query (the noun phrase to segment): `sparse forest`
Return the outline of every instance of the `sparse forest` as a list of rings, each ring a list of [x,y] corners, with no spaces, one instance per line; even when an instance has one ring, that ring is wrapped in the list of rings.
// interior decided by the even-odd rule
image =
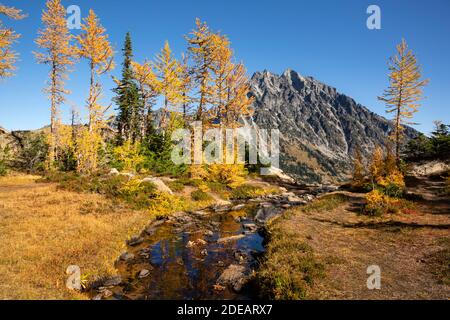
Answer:
[[[68,26],[66,9],[60,0],[46,0],[32,50],[36,65],[49,73],[42,81],[49,115],[48,125],[38,130],[9,132],[0,126],[0,266],[0,299],[288,299],[446,299],[449,287],[450,124],[437,120],[429,136],[414,130],[416,113],[422,108],[425,87],[431,82],[404,38],[388,62],[388,86],[378,99],[384,103],[389,120],[379,117],[335,89],[288,69],[281,77],[265,71],[249,78],[245,65],[236,58],[230,38],[197,18],[184,36],[184,53],[175,53],[168,38],[157,52],[147,52],[144,59],[136,59],[139,37],[126,31],[118,49],[104,28],[106,17],[90,8],[75,36]],[[8,25],[9,21],[27,19],[27,14],[20,9],[0,4],[0,80],[8,81],[18,73],[19,53],[14,50],[21,36]],[[237,128],[255,129],[255,136],[244,143],[244,151],[279,148],[282,168],[265,164],[263,152],[239,158],[239,146],[234,146]],[[83,105],[66,110],[74,93],[69,91],[69,78],[87,67]],[[366,291],[366,267],[381,264],[386,288]],[[173,160],[181,155],[180,142],[194,146],[182,155],[190,160],[182,163]],[[265,125],[282,132],[280,141],[268,136]],[[221,129],[219,138],[208,136],[208,129]],[[114,94],[110,102],[104,98],[106,91]],[[409,274],[396,279],[405,267]],[[216,160],[206,160],[208,151]]]

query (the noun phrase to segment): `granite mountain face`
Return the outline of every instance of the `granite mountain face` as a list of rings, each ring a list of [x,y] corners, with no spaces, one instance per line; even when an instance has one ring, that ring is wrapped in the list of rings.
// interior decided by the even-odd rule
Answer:
[[[372,112],[349,97],[340,93],[334,88],[318,81],[311,77],[303,77],[298,73],[288,69],[280,76],[267,71],[255,73],[251,80],[251,90],[250,95],[254,97],[254,107],[255,111],[253,121],[260,128],[280,130],[281,168],[286,172],[294,176],[300,181],[306,183],[328,183],[343,180],[350,175],[352,167],[352,157],[358,147],[365,159],[369,159],[376,145],[385,145],[387,136],[392,128],[391,124],[387,119]],[[414,137],[418,132],[411,128],[406,128],[406,137]]]

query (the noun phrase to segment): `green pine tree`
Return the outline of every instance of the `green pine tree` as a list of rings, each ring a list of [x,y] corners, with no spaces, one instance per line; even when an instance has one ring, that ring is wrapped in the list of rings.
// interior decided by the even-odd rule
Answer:
[[[143,105],[139,90],[133,75],[132,65],[131,65],[133,54],[131,36],[129,32],[126,35],[123,51],[124,57],[122,73],[122,80],[116,80],[117,86],[113,91],[117,94],[114,100],[118,107],[117,126],[118,129],[117,142],[120,146],[125,140],[132,140],[133,142],[142,140],[143,124]]]

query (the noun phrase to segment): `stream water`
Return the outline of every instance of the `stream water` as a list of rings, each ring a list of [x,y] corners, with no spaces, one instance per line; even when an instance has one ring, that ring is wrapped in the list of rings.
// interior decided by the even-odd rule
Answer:
[[[249,276],[257,265],[257,259],[264,252],[263,237],[254,225],[254,218],[259,206],[253,203],[238,210],[219,212],[211,210],[176,215],[167,220],[158,222],[145,230],[140,244],[128,247],[128,252],[132,258],[118,260],[117,267],[122,280],[120,284],[108,289],[102,293],[102,298],[115,299],[188,299],[252,299],[254,294],[251,284],[233,286],[229,284],[216,285],[221,275],[230,265],[239,266],[245,277]]]
[[[239,300],[257,298],[257,293],[251,281],[251,275],[257,267],[259,258],[264,254],[264,244],[263,227],[267,220],[282,213],[284,209],[293,205],[301,205],[310,201],[315,197],[309,192],[297,190],[283,195],[268,196],[259,200],[251,200],[244,204],[235,204],[231,206],[186,213],[182,212],[172,215],[167,219],[154,222],[139,236],[129,241],[127,250],[118,260],[116,266],[120,276],[110,280],[91,291],[91,298],[96,299],[171,300],[228,299]]]

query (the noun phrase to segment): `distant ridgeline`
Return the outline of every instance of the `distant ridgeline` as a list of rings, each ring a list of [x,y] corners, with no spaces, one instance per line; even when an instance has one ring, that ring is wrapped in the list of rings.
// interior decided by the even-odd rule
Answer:
[[[387,136],[392,127],[387,119],[372,112],[346,95],[338,93],[336,89],[309,77],[303,77],[296,72],[288,69],[280,76],[267,71],[255,73],[251,80],[251,94],[255,99],[254,106],[255,112],[253,121],[261,128],[270,129],[279,129],[281,134],[281,168],[286,172],[296,176],[298,180],[307,183],[327,183],[346,179],[352,168],[352,157],[356,149],[360,147],[363,157],[369,159],[376,145],[385,145]],[[412,138],[418,135],[417,131],[408,127],[405,129],[406,139]]]
[[[305,183],[329,183],[345,180],[351,171],[353,162],[352,157],[356,148],[360,148],[362,154],[366,159],[370,158],[376,145],[385,145],[386,138],[392,127],[387,119],[372,112],[346,95],[338,93],[335,88],[326,85],[310,77],[303,77],[296,72],[288,69],[280,76],[267,71],[255,73],[250,81],[251,87],[250,95],[255,99],[253,106],[255,110],[252,123],[255,127],[263,129],[280,129],[281,169]],[[8,145],[14,150],[20,147],[25,139],[34,133],[46,130],[8,132],[0,127],[0,147]],[[405,130],[407,139],[417,136],[418,132],[408,126]],[[114,118],[111,118],[111,132],[102,132],[109,138],[114,137]],[[156,110],[154,114],[156,125],[161,117],[161,111]]]

